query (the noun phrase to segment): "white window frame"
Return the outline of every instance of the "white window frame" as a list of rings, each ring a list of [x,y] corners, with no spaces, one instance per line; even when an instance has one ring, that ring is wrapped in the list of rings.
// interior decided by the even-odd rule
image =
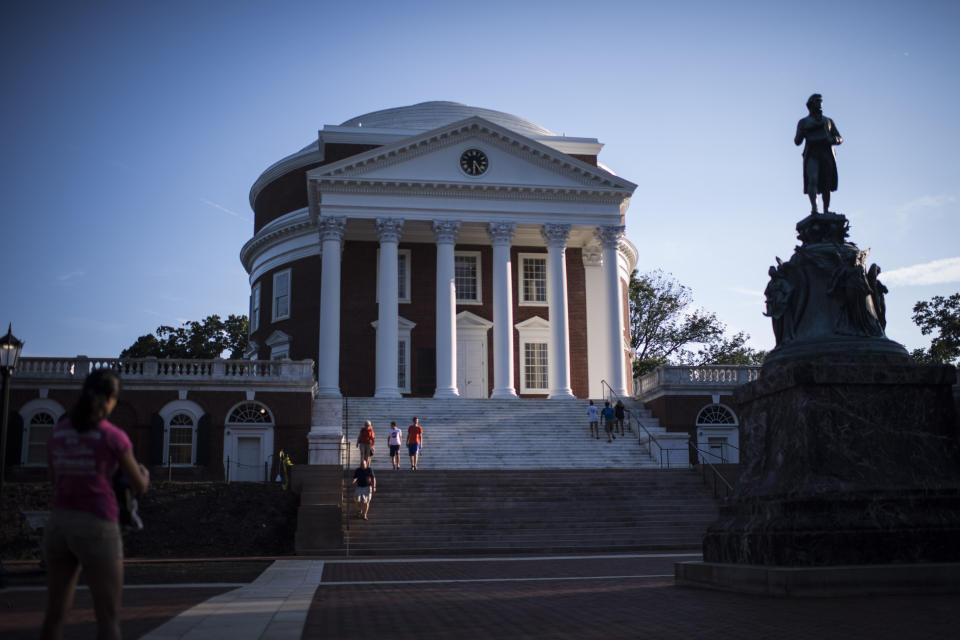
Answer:
[[[292,273],[290,268],[278,271],[273,274],[272,306],[271,304],[272,314],[272,323],[290,318],[291,314],[292,286]],[[283,276],[287,276],[286,309],[286,313],[282,314],[278,312],[278,305],[279,299],[277,282]]]
[[[456,257],[470,257],[475,258],[476,264],[476,279],[475,284],[476,298],[462,298],[460,294],[460,289],[456,288],[456,303],[463,305],[483,305],[482,292],[482,260],[480,251],[455,251],[455,273],[456,271]]]
[[[261,301],[261,283],[257,282],[253,286],[251,290],[249,328],[249,332],[251,334],[259,329],[260,323]]]
[[[24,431],[20,460],[22,465],[26,467],[38,467],[42,468],[47,466],[47,458],[45,455],[42,463],[29,463],[28,458],[30,429],[32,421],[37,414],[44,413],[53,416],[54,426],[65,413],[64,407],[57,402],[47,398],[41,398],[32,400],[25,404],[19,411],[23,421]]]
[[[292,341],[292,337],[288,334],[282,331],[276,330],[265,341],[266,346],[270,347],[270,360],[281,360],[285,359],[289,360],[290,345]]]
[[[715,465],[722,461],[702,452],[707,451],[713,453],[709,440],[713,439],[720,444],[722,458],[724,462],[731,464],[739,463],[739,420],[737,414],[728,406],[717,402],[703,406],[698,412],[695,423],[697,437],[698,456],[701,462],[707,460]],[[716,413],[716,408],[728,413],[733,422],[708,422],[704,420],[708,413]]]
[[[188,400],[176,400],[167,404],[158,412],[163,421],[164,427],[164,434],[162,454],[162,465],[180,468],[184,468],[196,466],[197,445],[199,421],[205,411],[195,402]],[[191,463],[169,463],[170,437],[171,421],[177,414],[184,414],[193,419],[191,455]]]
[[[411,303],[411,282],[412,260],[412,249],[398,249],[398,264],[397,268],[398,276],[398,304],[407,304]],[[376,301],[379,302],[379,271],[380,251],[378,248],[377,256]],[[406,264],[406,269],[403,274],[403,285],[399,280],[401,276],[399,264],[401,260],[405,260]],[[401,295],[401,286],[405,295]]]
[[[525,261],[533,259],[544,260],[544,284],[545,292],[548,291],[549,265],[547,253],[518,253],[518,259],[517,280],[518,306],[531,306],[544,307],[548,306],[548,300],[546,295],[544,301],[528,300],[525,296],[524,281]]]
[[[536,394],[540,395],[549,393],[550,377],[550,364],[549,360],[550,346],[550,326],[548,321],[538,316],[529,319],[515,325],[519,335],[518,351],[519,355],[519,385],[521,394]],[[527,386],[526,365],[526,344],[546,344],[547,356],[547,386],[543,388],[532,388]]]

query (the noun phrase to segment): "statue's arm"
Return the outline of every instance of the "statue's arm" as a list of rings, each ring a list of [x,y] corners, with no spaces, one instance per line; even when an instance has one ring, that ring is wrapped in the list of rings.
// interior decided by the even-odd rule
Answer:
[[[794,142],[797,147],[802,143],[804,137],[803,128],[803,119],[798,122]]]
[[[844,141],[840,134],[834,122],[831,118],[830,124],[831,133],[833,137],[833,145],[839,145]]]

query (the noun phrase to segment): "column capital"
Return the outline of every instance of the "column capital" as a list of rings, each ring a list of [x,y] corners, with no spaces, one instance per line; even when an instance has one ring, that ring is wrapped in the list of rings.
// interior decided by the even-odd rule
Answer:
[[[582,258],[584,266],[589,267],[599,267],[602,263],[602,248],[595,244],[588,244],[582,248]]]
[[[375,223],[380,242],[399,242],[405,220],[401,218],[377,218]]]
[[[318,219],[319,234],[321,242],[328,240],[342,241],[345,231],[346,217],[342,216],[325,216]]]
[[[595,235],[604,249],[618,249],[625,230],[625,226],[600,226],[595,229]]]
[[[488,224],[487,231],[493,245],[504,245],[509,246],[514,236],[516,228],[516,223],[508,222],[492,222]]]
[[[553,248],[565,248],[568,239],[571,227],[569,224],[544,224],[541,229],[541,235],[546,242],[548,247]]]
[[[461,226],[461,222],[456,220],[433,220],[433,230],[438,244],[454,244],[457,238]]]

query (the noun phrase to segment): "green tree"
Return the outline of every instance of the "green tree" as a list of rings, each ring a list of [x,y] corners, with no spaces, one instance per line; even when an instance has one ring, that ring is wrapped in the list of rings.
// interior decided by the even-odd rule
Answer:
[[[248,318],[244,315],[231,315],[224,321],[217,315],[209,315],[201,321],[189,321],[177,328],[165,325],[158,327],[155,333],[141,336],[132,345],[121,352],[120,358],[140,358],[144,357],[214,359],[229,353],[229,359],[241,359],[249,343],[248,332]]]
[[[934,296],[930,301],[919,301],[914,305],[912,318],[924,336],[937,332],[928,349],[915,349],[912,354],[918,362],[926,364],[956,364],[960,354],[960,291],[948,297]]]
[[[713,313],[698,309],[691,309],[693,301],[691,290],[680,283],[670,274],[657,270],[640,275],[634,270],[629,283],[629,311],[632,348],[635,354],[634,376],[642,375],[663,364],[758,364],[766,354],[746,346],[749,335],[742,332],[726,338],[726,326]]]

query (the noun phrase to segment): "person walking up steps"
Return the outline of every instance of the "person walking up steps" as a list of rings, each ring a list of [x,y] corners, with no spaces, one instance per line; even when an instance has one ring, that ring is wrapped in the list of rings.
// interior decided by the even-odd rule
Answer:
[[[372,424],[368,419],[365,423],[364,428],[360,430],[357,441],[357,445],[360,449],[361,459],[370,461],[372,455],[374,450],[375,434],[372,427]]]
[[[402,443],[403,434],[401,430],[397,427],[396,422],[391,422],[391,429],[388,435],[388,443],[391,460],[395,470],[399,470],[400,464],[399,450]]]
[[[608,442],[612,442],[616,436],[614,435],[615,427],[615,412],[610,406],[610,402],[605,402],[605,406],[601,413],[604,421],[605,431],[608,437]]]
[[[366,520],[373,494],[376,490],[376,481],[374,472],[369,466],[369,458],[361,458],[360,465],[355,471],[352,483],[356,487],[354,496],[358,509],[357,517]]]
[[[590,435],[596,439],[599,439],[599,413],[597,408],[591,399],[587,408],[588,421],[589,420]]]
[[[614,408],[616,423],[620,435],[624,436],[625,409],[622,401],[618,400]]]
[[[419,456],[423,440],[423,430],[419,423],[419,417],[413,417],[413,424],[408,427],[407,447],[410,458],[411,470],[415,472],[418,468]]]

